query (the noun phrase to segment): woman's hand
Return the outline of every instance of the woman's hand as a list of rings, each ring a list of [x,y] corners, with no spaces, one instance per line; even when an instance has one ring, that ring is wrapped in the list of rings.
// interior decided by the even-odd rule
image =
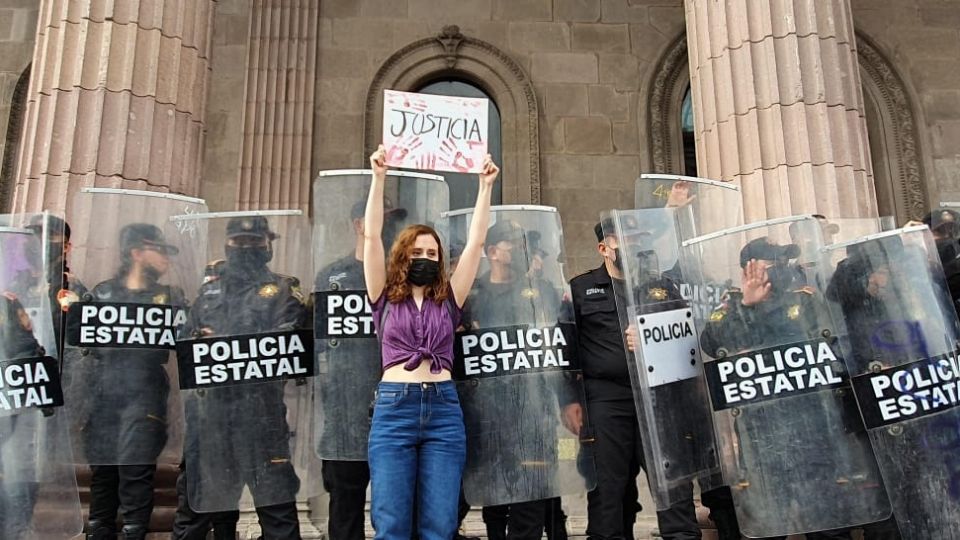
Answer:
[[[479,179],[482,185],[489,187],[492,187],[495,182],[500,170],[498,166],[494,163],[490,154],[487,154],[482,165],[482,169],[479,175]]]
[[[387,172],[386,159],[386,150],[383,144],[380,144],[377,149],[370,156],[369,161],[374,174],[380,178],[384,178]]]

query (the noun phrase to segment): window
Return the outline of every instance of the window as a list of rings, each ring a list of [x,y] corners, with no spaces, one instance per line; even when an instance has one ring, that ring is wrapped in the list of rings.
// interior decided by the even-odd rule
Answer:
[[[691,90],[688,84],[683,98],[680,113],[682,157],[682,174],[695,177],[697,176],[697,161],[695,144],[694,125]]]
[[[450,79],[431,82],[418,90],[419,93],[463,97],[484,98],[489,99],[489,121],[488,150],[494,161],[502,167],[501,119],[499,111],[495,103],[488,94],[473,84],[458,79]],[[478,191],[477,178],[476,174],[466,174],[447,172],[442,172],[450,188],[450,210],[474,207]],[[492,205],[502,204],[502,176],[495,185],[492,197]]]

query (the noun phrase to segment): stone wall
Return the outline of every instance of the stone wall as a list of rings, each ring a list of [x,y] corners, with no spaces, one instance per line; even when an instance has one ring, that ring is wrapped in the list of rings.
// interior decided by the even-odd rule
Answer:
[[[960,201],[960,0],[851,0],[856,28],[875,42],[882,53],[886,55],[905,81],[919,119],[920,145],[929,200],[934,205],[941,201]]]
[[[630,204],[633,179],[639,172],[652,169],[645,107],[656,65],[669,44],[684,32],[682,0],[323,0],[321,6],[313,169],[364,166],[363,119],[366,94],[376,71],[389,56],[411,42],[437,35],[445,25],[457,24],[465,36],[489,42],[517,61],[533,81],[539,106],[539,131],[541,203],[558,206],[564,218],[572,273],[587,269],[596,263],[590,227],[602,209]],[[873,41],[904,79],[918,120],[919,147],[930,202],[960,198],[960,0],[852,0],[856,29]],[[251,0],[218,3],[214,29],[206,145],[201,192],[217,210],[233,207],[240,162],[245,71]],[[32,55],[38,5],[35,0],[0,0],[0,134],[6,135],[14,89]]]
[[[541,204],[559,207],[564,222],[571,276],[597,265],[592,229],[602,210],[632,205],[634,180],[640,171],[649,169],[647,142],[640,126],[640,111],[644,87],[665,47],[684,30],[682,0],[367,0],[331,0],[322,2],[318,72],[314,165],[316,170],[365,166],[363,127],[366,94],[374,75],[387,58],[413,41],[438,35],[446,25],[457,25],[465,36],[491,43],[521,65],[533,82],[539,107]]]

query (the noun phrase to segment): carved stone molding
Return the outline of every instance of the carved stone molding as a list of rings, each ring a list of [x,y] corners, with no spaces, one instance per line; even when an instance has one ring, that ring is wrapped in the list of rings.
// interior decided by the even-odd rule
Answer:
[[[444,27],[441,33],[436,39],[444,49],[447,68],[451,69],[455,68],[459,55],[459,49],[465,37],[460,32],[459,27],[454,25]]]
[[[15,175],[17,158],[22,134],[30,75],[32,64],[27,66],[17,81],[13,91],[2,160],[0,164],[0,213],[8,213],[11,209],[13,192],[16,182]]]
[[[864,90],[877,98],[881,118],[877,119],[889,144],[871,141],[871,153],[884,152],[883,156],[874,156],[885,160],[889,165],[890,174],[888,178],[875,178],[876,182],[890,182],[894,194],[893,209],[899,222],[921,216],[929,210],[930,206],[924,179],[922,154],[917,120],[907,86],[884,54],[866,37],[858,33],[856,43]],[[652,79],[647,106],[651,161],[654,172],[682,173],[682,141],[680,135],[680,108],[685,90],[689,84],[689,66],[686,35],[681,35],[665,51]]]
[[[460,78],[480,87],[494,100],[500,111],[503,155],[502,174],[503,203],[529,203],[536,204],[540,202],[540,177],[538,105],[531,79],[521,66],[504,52],[487,42],[461,34],[457,26],[447,26],[439,35],[410,43],[390,56],[378,70],[370,85],[366,101],[364,123],[364,155],[369,154],[379,142],[382,126],[383,90],[415,91],[424,85],[441,78]]]
[[[880,122],[883,128],[887,151],[890,155],[884,156],[890,165],[890,179],[895,195],[895,209],[900,221],[919,218],[929,211],[930,205],[925,184],[916,117],[906,85],[886,56],[865,36],[858,34],[856,44],[865,92],[870,88],[872,95],[877,96],[881,115]],[[878,151],[880,141],[871,141],[871,152]]]
[[[681,167],[682,153],[679,120],[679,105],[682,100],[684,91],[689,84],[689,73],[686,35],[684,34],[674,41],[667,49],[657,67],[651,86],[648,108],[649,127],[653,172],[664,173],[682,173]]]

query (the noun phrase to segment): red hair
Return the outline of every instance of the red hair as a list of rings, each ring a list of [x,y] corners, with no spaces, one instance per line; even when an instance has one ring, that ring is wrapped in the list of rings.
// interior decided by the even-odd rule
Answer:
[[[416,224],[405,227],[398,235],[390,251],[387,264],[387,273],[385,287],[388,302],[398,303],[411,296],[411,286],[407,279],[407,273],[412,258],[411,255],[417,238],[423,235],[432,236],[438,245],[438,261],[441,269],[437,282],[425,288],[425,297],[430,299],[439,304],[447,298],[449,285],[448,278],[444,270],[445,261],[440,238],[434,229],[426,225]]]

